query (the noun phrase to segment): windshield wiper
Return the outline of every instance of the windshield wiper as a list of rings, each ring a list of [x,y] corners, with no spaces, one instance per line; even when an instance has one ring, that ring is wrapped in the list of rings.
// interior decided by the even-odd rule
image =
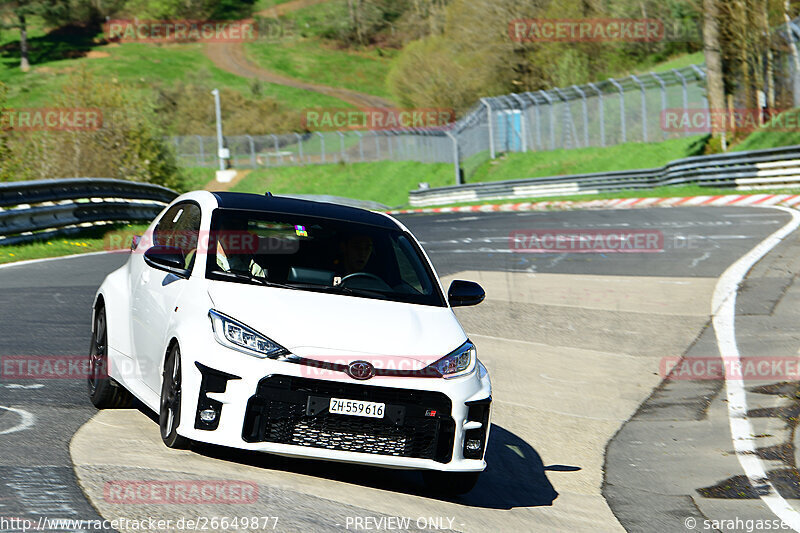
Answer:
[[[301,290],[299,287],[291,285],[273,282],[269,281],[264,278],[248,274],[230,271],[224,271],[216,270],[211,272],[212,274],[224,276],[256,283],[264,286],[297,290]]]
[[[349,295],[373,297],[380,299],[387,300],[390,298],[385,294],[380,292],[367,289],[348,287],[340,284],[331,287],[325,286],[331,292],[336,292]]]
[[[385,300],[391,299],[386,295],[379,292],[366,289],[348,287],[343,285],[330,286],[311,283],[286,284],[282,283],[272,282],[260,277],[238,272],[216,270],[211,272],[213,274],[247,281],[269,287],[283,288],[297,290],[308,290],[351,295],[372,297]]]

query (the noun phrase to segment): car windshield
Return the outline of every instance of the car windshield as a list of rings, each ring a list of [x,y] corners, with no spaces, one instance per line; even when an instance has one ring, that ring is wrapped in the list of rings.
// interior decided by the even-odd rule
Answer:
[[[433,274],[414,239],[403,231],[365,224],[301,215],[227,209],[218,209],[213,212],[206,275],[208,279],[273,286],[435,306],[446,306]]]

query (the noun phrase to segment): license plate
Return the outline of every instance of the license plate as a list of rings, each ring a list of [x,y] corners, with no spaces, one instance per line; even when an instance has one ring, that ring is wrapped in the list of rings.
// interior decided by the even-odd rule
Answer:
[[[334,398],[330,398],[329,413],[377,418],[384,418],[385,404],[373,402]]]

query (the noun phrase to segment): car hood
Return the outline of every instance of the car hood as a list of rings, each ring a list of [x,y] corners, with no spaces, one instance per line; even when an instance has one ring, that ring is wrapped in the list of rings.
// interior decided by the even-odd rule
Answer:
[[[409,369],[419,369],[448,354],[468,340],[451,308],[411,304],[343,295],[259,286],[219,281],[209,281],[209,295],[216,310],[250,326],[299,356],[322,360],[350,361],[360,359],[371,361],[385,357],[406,359],[417,362]]]

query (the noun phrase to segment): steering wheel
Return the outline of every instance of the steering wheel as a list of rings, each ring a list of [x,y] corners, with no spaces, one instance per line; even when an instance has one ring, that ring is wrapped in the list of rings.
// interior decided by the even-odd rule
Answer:
[[[342,277],[341,282],[342,285],[349,279],[360,277],[366,278],[370,279],[379,283],[381,288],[391,290],[391,288],[383,279],[376,275],[371,273],[365,272],[356,272]]]

